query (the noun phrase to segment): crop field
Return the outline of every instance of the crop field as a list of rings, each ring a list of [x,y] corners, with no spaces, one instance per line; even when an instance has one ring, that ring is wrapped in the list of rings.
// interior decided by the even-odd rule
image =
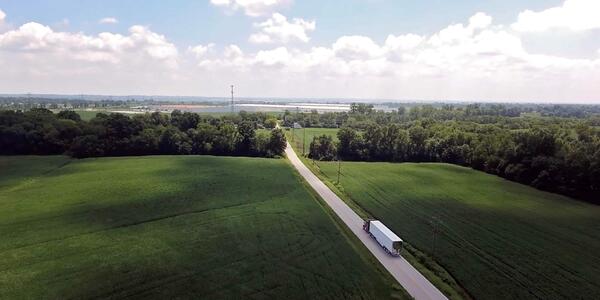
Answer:
[[[390,277],[372,263],[371,258],[342,231],[328,212],[307,190],[286,160],[197,156],[171,156],[72,160],[65,157],[32,157],[0,157],[0,299],[89,299],[93,298],[226,299],[280,299],[347,298],[380,299],[393,297],[406,298],[405,294],[392,284]]]
[[[297,129],[286,131],[286,137],[298,155],[303,155],[303,150],[302,145],[304,140],[305,146],[304,150],[307,155],[309,151],[310,144],[315,136],[328,135],[332,136],[333,140],[337,142],[337,132],[340,130],[337,128],[303,128],[301,129]]]
[[[475,299],[600,299],[600,207],[553,194],[544,192],[494,176],[463,167],[444,164],[405,164],[344,162],[341,167],[340,191],[372,217],[380,219],[408,243],[432,255]],[[332,182],[336,181],[337,163],[319,162],[320,170]],[[434,231],[438,233],[434,243]]]

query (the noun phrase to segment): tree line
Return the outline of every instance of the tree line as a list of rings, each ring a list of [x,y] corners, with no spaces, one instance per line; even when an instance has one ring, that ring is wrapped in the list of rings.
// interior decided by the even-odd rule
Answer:
[[[380,119],[381,114],[372,112],[349,113],[347,121],[337,134],[338,142],[334,143],[331,136],[316,136],[310,146],[309,157],[319,160],[330,160],[337,159],[357,161],[418,162],[443,162],[467,166],[541,189],[600,204],[600,129],[593,125],[593,118],[584,119],[547,117],[494,117],[494,122],[476,115],[469,119],[447,119],[439,111],[426,118],[420,118],[416,120],[397,121],[393,120],[397,112],[382,114],[387,118]],[[349,122],[352,118],[361,122]]]
[[[348,112],[330,112],[320,113],[315,110],[309,112],[293,113],[287,110],[283,116],[283,126],[290,127],[295,123],[301,124],[305,127],[339,128],[343,126],[349,126],[362,129],[372,122],[380,124],[401,123],[425,119],[467,121],[491,124],[502,122],[508,118],[512,119],[529,116],[534,117],[553,117],[567,119],[585,119],[595,126],[600,126],[600,105],[572,105],[562,104],[558,105],[540,104],[444,104],[387,103],[387,108],[393,105],[394,109],[390,111],[376,110],[372,104],[352,103]]]
[[[89,121],[83,121],[75,111],[62,111],[56,114],[44,108],[36,108],[26,111],[0,111],[0,155],[23,155],[34,154],[38,155],[65,154],[78,158],[107,156],[201,154],[272,157],[283,155],[286,144],[284,133],[279,129],[274,129],[274,122],[263,113],[253,113],[241,112],[236,115],[228,115],[220,117],[204,116],[194,113],[175,110],[171,114],[155,113],[140,114],[132,116],[116,113],[107,114],[99,113]],[[271,130],[256,130],[265,126],[272,128]]]

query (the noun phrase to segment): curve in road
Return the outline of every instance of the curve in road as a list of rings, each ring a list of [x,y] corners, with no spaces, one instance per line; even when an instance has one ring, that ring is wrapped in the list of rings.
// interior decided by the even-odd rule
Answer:
[[[331,208],[377,259],[409,294],[416,299],[421,300],[448,299],[420,273],[402,257],[393,257],[387,254],[378,243],[369,237],[369,236],[362,228],[364,220],[357,214],[303,164],[294,151],[289,143],[287,143],[286,154],[291,163],[309,184]]]

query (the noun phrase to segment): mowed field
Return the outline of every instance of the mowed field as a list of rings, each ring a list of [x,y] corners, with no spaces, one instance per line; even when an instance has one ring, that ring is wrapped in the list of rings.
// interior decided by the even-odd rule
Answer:
[[[186,299],[280,299],[347,298],[380,299],[393,297],[406,298],[405,294],[393,286],[389,276],[375,267],[368,255],[342,232],[327,211],[305,188],[286,160],[246,158],[175,156],[72,160],[65,157],[0,157],[0,299],[89,299],[93,298]]]
[[[337,132],[340,130],[337,128],[304,128],[300,129],[297,129],[286,131],[286,137],[298,155],[303,155],[303,141],[305,145],[304,150],[307,156],[310,148],[310,144],[315,136],[327,135],[332,136],[333,140],[337,142]]]
[[[345,162],[342,165],[341,191],[368,214],[381,220],[406,241],[435,257],[475,299],[600,299],[600,207],[544,192],[471,169],[445,164],[406,164]],[[336,182],[337,164],[320,162],[320,169],[332,182]],[[434,226],[439,228],[438,237],[434,247],[433,240]]]

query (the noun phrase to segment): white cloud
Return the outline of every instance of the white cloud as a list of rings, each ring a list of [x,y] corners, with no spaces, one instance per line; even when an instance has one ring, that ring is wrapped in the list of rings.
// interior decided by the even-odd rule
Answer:
[[[6,18],[7,16],[5,12],[0,9],[0,33],[2,33],[8,30],[12,29],[12,25],[6,22]]]
[[[336,55],[342,58],[350,60],[372,59],[381,56],[383,53],[383,49],[378,45],[370,38],[365,36],[342,36],[332,45],[332,49]]]
[[[568,58],[528,52],[521,39],[521,35],[504,26],[493,24],[491,17],[479,12],[462,24],[452,24],[430,35],[402,34],[391,34],[384,40],[375,40],[369,36],[352,35],[342,36],[325,45],[287,44],[250,50],[236,45],[221,46],[212,44],[196,45],[181,51],[165,37],[143,26],[132,26],[127,33],[102,33],[90,36],[83,33],[59,31],[48,26],[32,22],[0,34],[0,92],[100,93],[183,94],[216,96],[224,94],[229,84],[235,83],[246,96],[346,97],[422,99],[509,100],[599,100],[600,90],[600,50],[590,58]],[[286,39],[278,30],[264,32],[263,28],[277,27],[275,21],[267,26],[257,26],[269,40],[281,42]],[[295,35],[287,36],[288,41],[303,41]],[[295,21],[286,20],[290,25]]]
[[[30,56],[31,60],[52,61],[53,57],[61,60],[70,59],[79,61],[96,62],[122,63],[134,60],[140,61],[146,59],[161,61],[173,66],[176,62],[178,52],[176,47],[167,41],[165,37],[151,31],[147,27],[139,26],[134,26],[129,29],[130,34],[126,36],[105,32],[92,37],[81,33],[57,32],[47,26],[33,22],[22,25],[17,29],[0,34],[0,50],[11,52],[16,56]],[[32,56],[28,55],[36,53]]]
[[[283,66],[291,61],[292,57],[287,48],[283,47],[279,47],[272,50],[262,50],[257,53],[255,57],[255,63],[260,64],[267,66],[274,66],[279,65]]]
[[[101,24],[117,24],[118,22],[118,20],[116,18],[112,17],[106,17],[99,20],[100,25]]]
[[[389,35],[382,44],[366,36],[342,36],[328,47],[313,47],[307,50],[290,47],[278,47],[253,53],[244,53],[237,47],[234,55],[227,54],[227,48],[223,57],[203,60],[201,66],[234,74],[248,74],[247,80],[251,81],[260,79],[266,82],[283,81],[304,82],[303,96],[316,96],[319,94],[306,94],[306,90],[315,93],[319,92],[332,96],[368,97],[377,86],[385,86],[386,91],[382,96],[393,97],[393,91],[406,97],[427,98],[483,99],[508,100],[516,98],[524,99],[533,97],[551,99],[567,96],[581,100],[595,97],[591,91],[600,92],[595,82],[600,78],[600,56],[595,59],[576,59],[530,53],[526,51],[519,36],[502,26],[493,26],[491,17],[479,12],[470,18],[467,25],[453,24],[429,36],[422,36],[413,34]],[[329,85],[331,90],[339,92],[333,96],[328,88],[318,89],[324,81]],[[577,77],[577,84],[564,85]],[[283,85],[292,89],[301,83]]]
[[[512,29],[523,32],[537,32],[546,31],[552,29],[566,29],[574,31],[581,31],[600,28],[600,1],[596,0],[566,0],[562,6],[554,7],[538,12],[527,10],[520,13],[516,23],[512,24]]]
[[[290,3],[292,0],[210,0],[211,4],[216,5],[214,6],[222,7],[230,11],[243,10],[246,15],[253,17],[257,17],[267,15],[271,13],[277,9]]]
[[[214,47],[215,46],[214,43],[210,43],[207,45],[199,45],[192,47],[188,47],[188,52],[190,52],[194,54],[196,58],[200,59],[201,58],[205,57]]]
[[[140,91],[160,93],[161,88],[168,88],[176,83],[175,78],[179,77],[180,59],[177,47],[163,36],[143,26],[132,26],[127,34],[105,32],[95,35],[89,35],[79,32],[57,31],[46,25],[30,22],[19,27],[0,34],[0,64],[3,70],[0,74],[0,91],[34,91],[56,93],[111,93]]]
[[[249,38],[250,42],[259,44],[262,43],[277,43],[275,42],[287,43],[292,41],[309,42],[310,39],[307,32],[314,31],[316,27],[316,21],[309,21],[299,18],[294,18],[290,23],[285,16],[275,12],[269,19],[263,22],[254,24],[254,26],[260,29],[259,33],[252,34]]]
[[[225,48],[224,53],[225,58],[232,59],[236,59],[242,57],[244,54],[240,47],[236,45],[230,45]]]
[[[482,12],[478,12],[469,19],[469,27],[473,29],[483,29],[489,27],[492,23],[492,17]]]
[[[472,16],[469,20],[469,23],[466,27],[462,24],[454,24],[447,27],[435,34],[429,39],[429,43],[438,46],[447,45],[455,43],[460,43],[470,39],[473,35],[490,26],[492,22],[492,17],[480,12]]]
[[[423,42],[424,38],[421,36],[414,34],[408,34],[399,36],[389,35],[385,42],[386,47],[392,50],[400,50],[404,51],[413,49]]]

